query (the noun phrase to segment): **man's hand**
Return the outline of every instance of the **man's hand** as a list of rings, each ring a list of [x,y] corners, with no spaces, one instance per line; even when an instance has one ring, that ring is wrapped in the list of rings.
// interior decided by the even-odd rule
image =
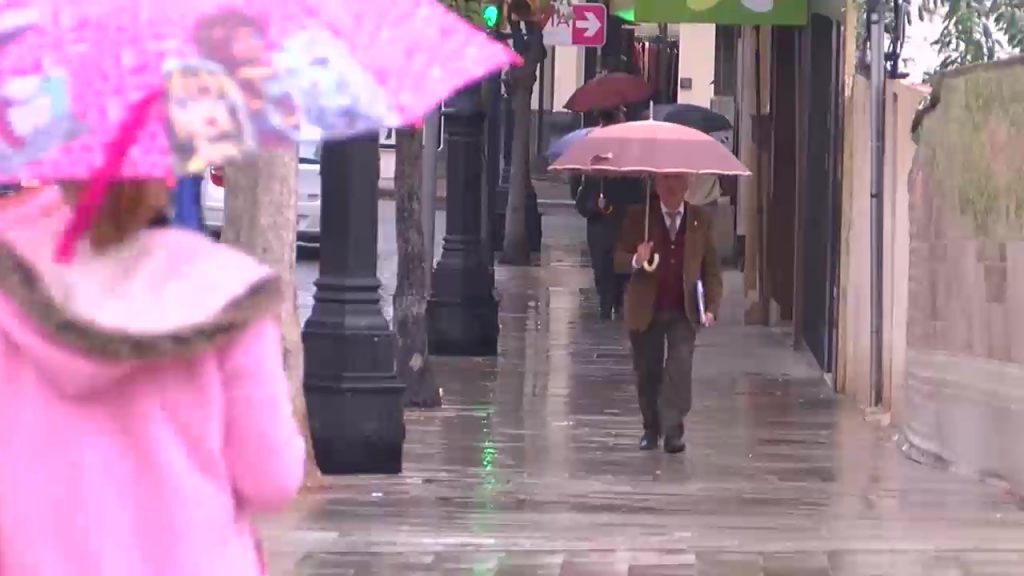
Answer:
[[[653,252],[653,242],[646,242],[638,245],[637,250],[634,256],[634,262],[635,267],[639,267],[650,260]]]
[[[715,315],[709,312],[704,314],[703,323],[704,327],[710,327],[714,325],[716,321]]]

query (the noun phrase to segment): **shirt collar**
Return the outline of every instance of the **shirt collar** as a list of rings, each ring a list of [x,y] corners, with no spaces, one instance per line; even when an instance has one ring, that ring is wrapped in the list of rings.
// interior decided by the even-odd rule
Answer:
[[[685,215],[686,211],[686,204],[684,201],[675,212],[678,215]],[[662,204],[659,202],[660,209],[663,215],[667,218],[672,211],[668,209]]]

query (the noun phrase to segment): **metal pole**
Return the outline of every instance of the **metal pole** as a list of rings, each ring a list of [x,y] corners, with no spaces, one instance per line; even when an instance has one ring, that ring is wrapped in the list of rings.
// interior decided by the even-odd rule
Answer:
[[[768,233],[767,190],[765,152],[769,145],[765,128],[767,121],[763,111],[762,86],[762,30],[760,26],[754,26],[754,88],[755,114],[752,119],[754,123],[752,127],[756,149],[755,169],[756,199],[756,209],[758,225],[758,245],[756,253],[758,258],[757,278],[758,290],[758,302],[761,324],[770,325],[770,293],[768,285],[769,280]]]
[[[546,84],[547,68],[547,57],[540,64],[538,68],[538,85],[537,83],[538,94],[537,103],[538,101],[536,136],[536,155],[539,156],[545,151],[544,140],[545,135],[546,95],[547,88]]]
[[[658,103],[666,104],[669,103],[669,95],[671,91],[670,84],[678,80],[668,78],[669,74],[671,68],[668,61],[668,37],[669,33],[667,24],[658,24],[658,57],[658,73],[657,92]]]
[[[485,153],[486,157],[485,176],[485,184],[483,192],[484,208],[482,232],[485,258],[493,266],[495,249],[497,245],[494,230],[496,226],[503,224],[503,220],[498,222],[496,216],[501,208],[498,204],[505,199],[500,197],[499,191],[502,167],[503,142],[502,137],[502,85],[501,74],[499,73],[487,80],[487,112]]]
[[[871,195],[871,311],[871,404],[876,407],[882,405],[884,392],[883,363],[883,239],[884,218],[883,201],[884,179],[884,81],[885,64],[883,54],[883,27],[880,0],[870,0],[867,13],[870,48],[870,93]]]
[[[425,246],[424,250],[428,292],[434,264],[435,226],[436,195],[437,189],[437,160],[439,148],[441,126],[439,110],[435,110],[425,118],[423,129],[423,139],[421,196],[422,222]]]
[[[511,104],[511,97],[508,85],[508,73],[506,70],[501,85],[502,89],[500,114],[501,118],[501,166],[498,184],[493,202],[493,219],[491,227],[491,241],[492,252],[500,252],[503,248],[505,224],[511,174],[511,160],[514,132],[514,116]]]
[[[598,48],[583,48],[584,54],[584,75],[583,82],[586,83],[598,76],[600,66]],[[580,114],[577,114],[580,128],[584,127],[595,126],[598,124],[596,115],[593,111]]]

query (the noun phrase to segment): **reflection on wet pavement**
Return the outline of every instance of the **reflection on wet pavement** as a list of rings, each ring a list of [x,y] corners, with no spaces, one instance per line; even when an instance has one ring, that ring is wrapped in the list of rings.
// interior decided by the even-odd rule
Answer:
[[[688,454],[678,456],[636,451],[639,429],[626,339],[619,324],[599,322],[582,251],[582,223],[567,214],[562,223],[547,215],[545,267],[497,270],[501,296],[501,356],[494,359],[434,359],[447,404],[442,410],[407,413],[406,473],[399,477],[334,478],[331,489],[305,496],[292,514],[267,526],[266,545],[276,574],[335,575],[687,575],[897,575],[1024,574],[1024,515],[1015,500],[997,488],[904,461],[898,452],[892,431],[864,421],[859,409],[833,395],[811,359],[793,351],[786,332],[738,325],[742,298],[739,275],[731,274],[723,325],[700,334],[695,371],[695,408],[687,422]]]

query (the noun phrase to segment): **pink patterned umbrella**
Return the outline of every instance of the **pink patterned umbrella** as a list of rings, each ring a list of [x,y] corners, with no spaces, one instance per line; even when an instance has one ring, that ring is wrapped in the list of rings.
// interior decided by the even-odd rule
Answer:
[[[31,0],[21,5],[0,5],[0,182],[89,180],[59,254],[69,259],[75,242],[91,225],[111,180],[164,178],[197,173],[261,148],[352,136],[381,128],[413,123],[452,93],[494,71],[518,62],[516,55],[432,0],[103,0]]]
[[[616,124],[598,129],[571,144],[549,169],[553,171],[576,171],[590,174],[633,175],[684,173],[730,175],[751,175],[750,171],[727,149],[714,138],[698,130],[677,124],[646,120]]]
[[[516,55],[432,0],[285,0],[28,0],[18,7],[9,1],[0,7],[0,183],[29,178],[45,181],[94,179],[98,173],[111,178],[139,179],[195,173],[258,148],[353,135],[414,122],[456,90],[517,61]]]

